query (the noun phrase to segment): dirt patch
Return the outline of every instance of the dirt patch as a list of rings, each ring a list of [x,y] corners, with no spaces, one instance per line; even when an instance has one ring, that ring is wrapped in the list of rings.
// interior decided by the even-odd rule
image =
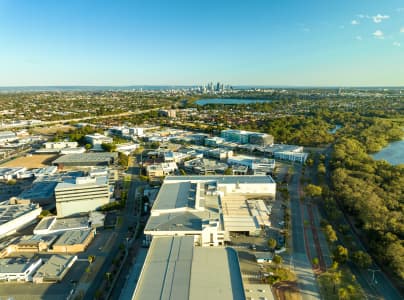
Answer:
[[[297,282],[293,281],[282,281],[284,282],[279,282],[273,285],[273,289],[276,295],[277,299],[282,300],[302,300],[301,295],[299,289],[297,285]]]
[[[40,168],[46,166],[50,166],[52,161],[58,156],[53,154],[49,155],[37,154],[33,154],[35,155],[28,155],[23,157],[19,157],[4,164],[0,166],[3,167],[24,167],[28,169],[35,168]]]
[[[57,132],[66,133],[67,133],[75,129],[75,127],[68,125],[53,125],[55,126],[47,127],[39,127],[33,128],[33,132],[37,134],[49,135],[53,135],[57,133]]]

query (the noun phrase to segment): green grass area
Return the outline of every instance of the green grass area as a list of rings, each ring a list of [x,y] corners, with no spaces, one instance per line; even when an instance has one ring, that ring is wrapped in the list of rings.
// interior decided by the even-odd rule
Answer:
[[[349,269],[345,267],[341,267],[338,271],[329,271],[322,274],[318,278],[319,283],[321,296],[322,299],[335,300],[350,299],[354,300],[358,299],[365,299],[365,296],[360,286],[357,282],[355,276],[351,273]]]

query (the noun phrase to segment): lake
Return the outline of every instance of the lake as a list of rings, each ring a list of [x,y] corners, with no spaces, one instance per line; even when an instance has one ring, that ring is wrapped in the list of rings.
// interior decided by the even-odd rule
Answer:
[[[404,140],[393,142],[379,152],[371,156],[376,160],[385,160],[391,164],[393,165],[404,164]]]
[[[208,99],[200,99],[194,102],[198,105],[215,104],[245,104],[260,103],[271,102],[271,100],[257,99],[247,99],[229,98],[212,98]]]
[[[342,128],[342,125],[337,125],[339,124],[335,125],[334,129],[327,131],[331,134],[336,134],[337,131]]]

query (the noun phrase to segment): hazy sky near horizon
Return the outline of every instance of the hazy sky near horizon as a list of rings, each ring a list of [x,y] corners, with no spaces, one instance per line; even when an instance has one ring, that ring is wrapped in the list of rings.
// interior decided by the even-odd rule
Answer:
[[[217,81],[235,85],[301,85],[324,86],[404,86],[404,0],[277,0],[253,0],[249,1],[221,0],[127,0],[56,0],[0,0],[0,86],[49,85],[191,85]]]

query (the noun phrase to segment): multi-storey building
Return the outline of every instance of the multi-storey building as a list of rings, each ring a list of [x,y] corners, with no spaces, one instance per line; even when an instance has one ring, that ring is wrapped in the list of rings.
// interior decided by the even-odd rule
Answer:
[[[55,189],[55,194],[57,214],[58,217],[65,217],[71,215],[87,212],[95,210],[101,206],[110,202],[110,187],[108,183],[108,178],[104,175],[99,177],[78,177],[68,181],[58,184]]]

